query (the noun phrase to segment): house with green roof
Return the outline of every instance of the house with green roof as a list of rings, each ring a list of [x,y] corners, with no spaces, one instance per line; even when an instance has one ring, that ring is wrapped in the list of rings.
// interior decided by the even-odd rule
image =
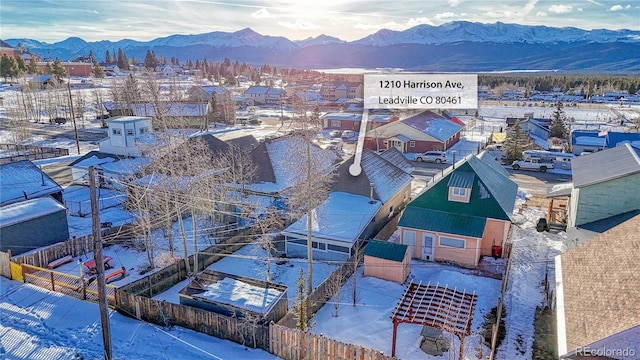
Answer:
[[[470,157],[425,191],[407,205],[399,221],[400,243],[410,246],[413,258],[429,261],[446,261],[469,267],[477,267],[481,256],[500,255],[509,233],[518,187],[509,177],[509,173],[495,161],[493,157],[484,152],[476,156]]]

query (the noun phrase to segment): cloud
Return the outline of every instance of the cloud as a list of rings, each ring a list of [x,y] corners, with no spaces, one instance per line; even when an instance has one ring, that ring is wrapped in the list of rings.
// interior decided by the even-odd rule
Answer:
[[[614,5],[610,7],[609,10],[610,11],[614,12],[615,11],[620,11],[624,9],[628,9],[627,10],[631,8],[631,5],[621,6],[623,5]]]
[[[559,14],[568,13],[572,11],[573,7],[570,5],[551,5],[548,10],[552,13]]]
[[[317,25],[302,19],[297,19],[294,21],[282,21],[278,22],[279,25],[283,27],[295,30],[307,30],[316,29],[320,27]]]
[[[456,14],[453,12],[443,12],[445,13],[440,13],[435,15],[434,18],[439,19],[439,20],[444,19],[456,17]]]
[[[251,12],[251,17],[258,19],[261,18],[267,18],[272,16],[266,8],[262,8],[258,10],[252,13]]]
[[[536,14],[537,17],[546,17],[547,15],[546,13],[542,11],[538,11]]]
[[[452,7],[457,7],[459,4],[460,6],[461,0],[448,0],[449,5]]]
[[[594,0],[586,0],[589,2],[596,5],[604,7],[605,5]]]
[[[419,17],[417,18],[411,18],[407,21],[406,26],[408,28],[423,24],[432,24],[432,22],[426,17]]]

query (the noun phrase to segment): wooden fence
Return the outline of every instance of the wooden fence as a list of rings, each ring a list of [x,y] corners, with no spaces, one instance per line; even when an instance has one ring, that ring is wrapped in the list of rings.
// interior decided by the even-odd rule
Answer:
[[[269,331],[270,345],[269,352],[285,360],[391,360],[396,358],[384,354],[380,351],[367,348],[358,345],[343,343],[323,336],[297,330],[275,324],[271,324]]]
[[[231,341],[251,347],[269,350],[269,326],[254,322],[222,315],[211,311],[152,299],[127,293],[123,291],[117,291],[117,310],[126,315],[148,322],[163,326],[179,326]]]
[[[11,272],[10,262],[11,258],[11,254],[10,250],[7,252],[0,252],[0,275],[9,279],[12,279]]]
[[[38,249],[38,250],[22,254],[12,257],[11,261],[20,264],[28,264],[33,266],[46,268],[49,263],[53,261],[69,255],[74,257],[82,255],[93,251],[94,241],[92,235],[89,235],[77,238],[75,237],[66,241],[54,244],[47,247]],[[119,231],[119,227],[102,230],[102,236],[110,235]]]
[[[498,302],[496,316],[496,322],[492,326],[492,334],[490,348],[490,354],[489,359],[493,360],[495,355],[499,328],[502,316],[503,308],[503,299],[505,298],[507,289],[508,282],[512,261],[511,253],[512,251],[512,244],[513,243],[509,242],[505,244],[504,254],[508,259],[504,275],[502,279],[501,286],[501,295],[498,299]],[[508,237],[511,238],[511,230]]]
[[[335,295],[354,272],[355,270],[354,262],[357,259],[353,256],[345,262],[333,272],[317,287],[313,290],[309,296],[309,317],[313,316],[321,307],[325,305],[328,300]],[[279,325],[295,329],[296,325],[297,309],[294,306],[278,323]],[[362,263],[363,257],[359,255],[358,260],[358,264]]]
[[[81,299],[97,302],[99,298],[98,293],[97,281],[89,281],[89,279],[80,277],[26,264],[21,264],[22,275],[25,282],[53,291],[61,293]],[[106,284],[107,301],[110,306],[116,307],[116,286]]]

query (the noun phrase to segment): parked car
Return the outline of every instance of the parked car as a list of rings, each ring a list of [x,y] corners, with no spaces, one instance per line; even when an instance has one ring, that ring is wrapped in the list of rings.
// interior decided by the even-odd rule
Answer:
[[[339,130],[332,130],[329,132],[329,136],[334,138],[339,137],[341,136],[342,132]]]
[[[438,163],[438,164],[446,162],[446,153],[439,151],[428,151],[423,153],[417,154],[414,157],[414,161],[421,162],[431,162]]]
[[[533,158],[523,160],[517,160],[512,163],[512,168],[515,170],[536,170],[541,172],[545,172],[549,169],[553,169],[554,167],[553,163],[549,162],[543,162],[539,159]]]
[[[67,121],[67,119],[62,117],[57,117],[50,121],[50,123],[62,124],[65,124]]]
[[[100,115],[95,118],[98,120],[105,120],[110,118],[111,117],[107,114],[102,114],[104,115]]]
[[[349,130],[344,130],[342,133],[341,138],[344,139],[350,139],[356,136],[356,135],[355,131]]]

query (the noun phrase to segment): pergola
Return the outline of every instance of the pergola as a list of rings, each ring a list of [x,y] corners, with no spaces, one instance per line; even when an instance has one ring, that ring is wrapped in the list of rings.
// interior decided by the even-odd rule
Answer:
[[[448,285],[444,287],[429,284],[423,285],[421,281],[418,285],[412,281],[407,287],[392,316],[393,324],[392,356],[395,356],[397,326],[401,323],[417,324],[436,328],[455,335],[460,339],[460,353],[459,357],[461,360],[464,347],[464,338],[471,334],[471,322],[473,309],[476,299],[475,292],[471,294],[448,288]]]

